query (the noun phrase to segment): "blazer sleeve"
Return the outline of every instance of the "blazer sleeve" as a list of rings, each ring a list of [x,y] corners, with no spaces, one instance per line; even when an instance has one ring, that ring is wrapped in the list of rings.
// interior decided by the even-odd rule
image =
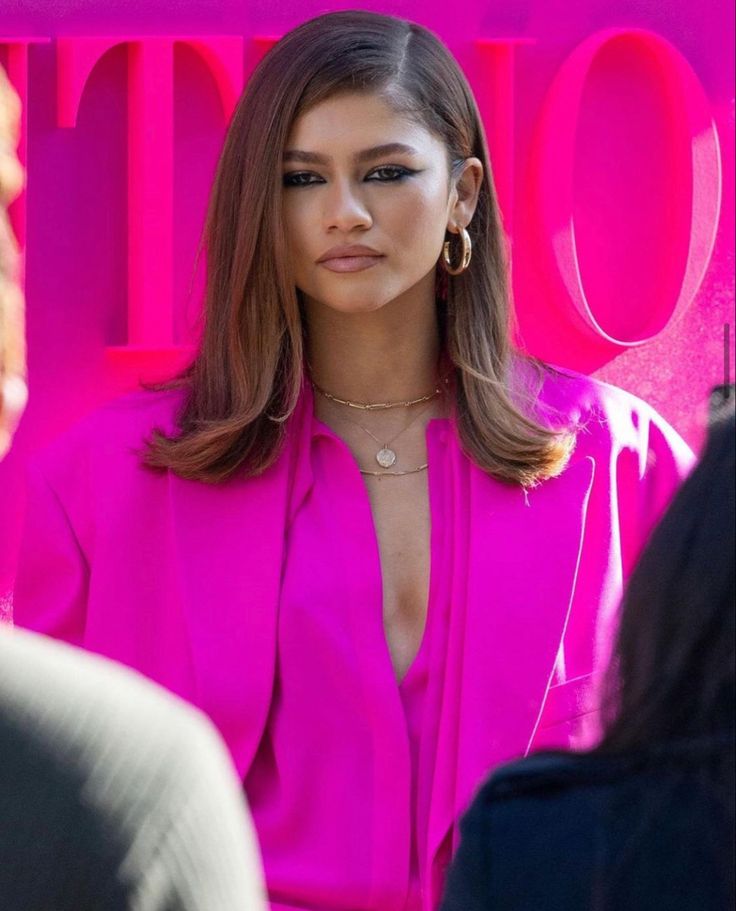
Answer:
[[[67,511],[43,470],[37,458],[31,461],[27,474],[27,499],[25,523],[22,537],[13,597],[13,620],[16,625],[78,645],[83,642],[89,574],[89,567]]]
[[[663,516],[679,486],[692,469],[696,460],[692,450],[673,428],[649,405],[636,399],[632,414],[638,432],[638,446],[625,448],[618,454],[616,483],[618,502],[619,529],[624,579],[626,581],[654,529]]]

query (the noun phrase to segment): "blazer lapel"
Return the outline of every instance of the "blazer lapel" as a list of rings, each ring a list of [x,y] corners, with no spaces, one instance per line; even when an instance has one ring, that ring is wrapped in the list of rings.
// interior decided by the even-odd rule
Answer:
[[[430,871],[458,816],[464,811],[481,782],[495,765],[524,754],[531,743],[562,640],[573,595],[584,530],[586,511],[594,473],[594,462],[590,456],[570,465],[561,475],[528,492],[494,480],[468,462],[458,449],[453,454],[454,502],[467,504],[454,518],[455,567],[437,753],[430,808],[427,867]],[[431,874],[433,889],[440,879]]]
[[[241,777],[247,772],[260,741],[270,705],[276,658],[278,611],[287,514],[303,428],[304,407],[300,404],[289,425],[285,447],[276,463],[256,478],[235,478],[215,486],[170,475],[170,498],[182,599],[188,623],[199,705],[213,719],[229,746]]]

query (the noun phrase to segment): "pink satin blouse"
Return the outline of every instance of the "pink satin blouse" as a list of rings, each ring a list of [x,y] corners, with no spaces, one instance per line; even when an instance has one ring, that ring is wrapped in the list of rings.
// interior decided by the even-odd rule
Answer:
[[[437,738],[439,686],[453,564],[445,512],[450,508],[445,463],[448,421],[434,419],[427,428],[429,493],[432,522],[430,591],[426,627],[417,656],[401,682],[396,680],[384,632],[380,559],[368,494],[349,447],[325,425],[313,417],[310,454],[296,478],[289,519],[279,621],[275,689],[265,733],[245,784],[260,841],[273,911],[422,911],[425,874],[421,844],[426,842],[429,798]],[[315,561],[315,541],[322,558]]]

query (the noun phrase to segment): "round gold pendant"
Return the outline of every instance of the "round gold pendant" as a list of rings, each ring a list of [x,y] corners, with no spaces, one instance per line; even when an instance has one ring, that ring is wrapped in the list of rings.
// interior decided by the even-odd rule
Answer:
[[[393,466],[396,461],[396,453],[391,449],[387,447],[383,447],[376,455],[376,460],[381,467],[387,469]]]

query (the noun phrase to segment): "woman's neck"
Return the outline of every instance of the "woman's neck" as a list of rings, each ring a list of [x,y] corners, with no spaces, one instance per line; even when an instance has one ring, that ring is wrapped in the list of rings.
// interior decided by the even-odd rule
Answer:
[[[334,395],[356,402],[376,402],[403,401],[423,396],[437,386],[441,344],[435,308],[401,308],[388,305],[371,313],[345,314],[317,304],[307,307],[307,356],[312,379],[318,386]]]

